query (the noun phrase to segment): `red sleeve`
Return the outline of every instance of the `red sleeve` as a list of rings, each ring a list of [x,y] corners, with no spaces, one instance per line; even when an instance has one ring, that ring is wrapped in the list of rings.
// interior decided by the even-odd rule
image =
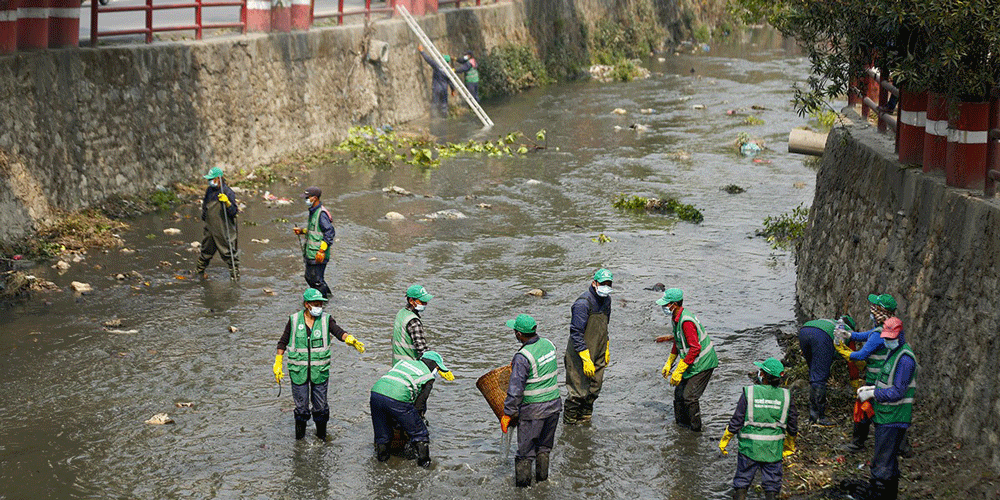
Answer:
[[[693,323],[689,321],[682,322],[682,330],[689,348],[689,349],[684,359],[685,364],[691,365],[698,356],[700,352],[701,348],[696,327]]]
[[[671,354],[674,355],[680,354],[679,353],[679,351],[675,342],[672,346]]]

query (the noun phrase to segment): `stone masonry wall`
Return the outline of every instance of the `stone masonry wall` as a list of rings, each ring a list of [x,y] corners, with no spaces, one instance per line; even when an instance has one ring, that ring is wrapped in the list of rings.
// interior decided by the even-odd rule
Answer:
[[[867,294],[891,292],[897,299],[907,341],[913,346],[919,364],[917,397],[931,402],[932,421],[914,423],[923,426],[944,426],[959,440],[974,447],[996,469],[1000,469],[1000,359],[1000,308],[1000,203],[995,199],[985,200],[980,192],[945,187],[943,175],[925,174],[918,169],[906,169],[896,161],[891,141],[869,129],[831,132],[817,177],[815,198],[810,214],[806,238],[799,252],[797,290],[801,318],[829,317],[846,311],[868,326]]]

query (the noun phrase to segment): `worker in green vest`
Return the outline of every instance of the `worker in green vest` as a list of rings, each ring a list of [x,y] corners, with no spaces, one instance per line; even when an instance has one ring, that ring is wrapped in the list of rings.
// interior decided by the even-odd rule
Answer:
[[[295,440],[304,438],[307,423],[311,416],[315,423],[317,437],[326,441],[329,410],[327,398],[332,339],[335,338],[353,347],[361,354],[365,351],[364,344],[342,329],[331,316],[322,309],[327,300],[317,289],[307,288],[303,294],[303,309],[290,315],[282,336],[278,342],[273,371],[278,385],[284,376],[282,369],[283,355],[288,352],[288,370],[292,385],[292,394],[295,405]],[[310,400],[313,406],[310,412]]]
[[[826,416],[828,381],[834,356],[834,335],[839,323],[844,323],[844,330],[853,331],[857,328],[854,321],[849,315],[844,315],[839,320],[833,319],[818,319],[807,322],[801,327],[798,333],[798,337],[800,348],[809,368],[810,395],[809,400],[809,423],[827,428],[836,424]]]
[[[554,443],[556,430],[562,408],[562,403],[557,382],[557,363],[555,347],[550,341],[537,335],[537,325],[534,318],[524,313],[506,322],[522,346],[512,358],[511,373],[504,405],[504,414],[501,418],[501,429],[505,434],[510,426],[518,426],[518,448],[515,460],[515,482],[518,487],[530,486],[532,479],[532,462],[535,462],[535,479],[540,482],[548,479],[549,455]]]
[[[330,248],[334,242],[335,236],[335,229],[332,223],[332,217],[328,209],[322,205],[320,198],[322,193],[319,187],[307,187],[302,196],[308,208],[309,217],[306,229],[295,227],[292,231],[298,235],[305,235],[305,243],[303,247],[303,254],[305,266],[305,281],[309,287],[319,290],[325,298],[330,299],[331,291],[325,280],[325,271],[330,258],[331,252]]]
[[[611,308],[610,294],[613,290],[613,276],[610,270],[602,268],[596,271],[588,289],[576,299],[571,308],[570,334],[564,359],[566,374],[566,386],[568,391],[563,418],[564,423],[571,425],[590,422],[593,411],[593,406],[600,393],[603,383],[604,369],[609,363],[609,323]]]
[[[779,387],[784,373],[784,365],[774,357],[753,364],[759,368],[755,385],[744,387],[732,417],[719,444],[721,454],[728,455],[727,446],[733,436],[738,436],[739,448],[736,472],[733,483],[733,500],[746,500],[748,489],[759,469],[761,473],[761,486],[764,491],[766,500],[776,500],[780,492],[782,477],[782,459],[795,452],[795,441],[797,434],[797,411],[788,389]]]
[[[676,424],[696,432],[702,432],[702,422],[700,410],[700,398],[707,386],[714,370],[718,365],[718,359],[712,341],[697,318],[683,307],[683,291],[677,288],[666,289],[663,297],[655,302],[661,307],[664,314],[671,318],[673,325],[673,345],[671,353],[661,372],[671,385],[676,386],[674,396],[674,411]],[[671,371],[675,358],[677,361],[676,368]]]
[[[461,76],[464,72],[464,84],[472,96],[477,102],[479,101],[478,92],[479,78],[478,65],[476,60],[473,56],[473,52],[469,49],[459,60],[460,66],[454,71]]]
[[[420,359],[424,352],[428,350],[421,318],[421,314],[433,297],[422,285],[414,284],[407,288],[405,295],[406,303],[405,307],[398,311],[394,320],[392,340],[392,364],[404,359],[415,360]],[[414,404],[422,417],[426,412],[426,401],[434,382],[432,378],[428,383],[426,394],[417,399]]]
[[[423,394],[429,394],[429,382],[433,380],[435,371],[448,381],[453,380],[454,376],[445,365],[440,355],[433,351],[425,351],[419,360],[402,359],[396,362],[390,370],[372,386],[370,398],[370,410],[374,431],[374,439],[377,458],[381,463],[389,459],[389,446],[397,423],[407,433],[417,452],[417,462],[420,467],[430,466],[429,449],[429,434],[424,422],[413,403]]]
[[[202,202],[201,218],[205,223],[196,272],[197,277],[207,279],[205,271],[216,251],[229,268],[231,279],[239,281],[239,262],[238,227],[236,220],[239,210],[234,191],[225,182],[223,170],[219,167],[214,167],[203,177],[209,181]]]
[[[871,460],[871,475],[867,499],[892,500],[897,499],[899,476],[898,457],[906,432],[912,421],[912,410],[916,387],[917,361],[913,352],[903,335],[903,326],[899,317],[890,317],[885,322],[880,334],[888,353],[874,385],[861,386],[856,393],[861,401],[873,400],[875,432],[874,456]]]

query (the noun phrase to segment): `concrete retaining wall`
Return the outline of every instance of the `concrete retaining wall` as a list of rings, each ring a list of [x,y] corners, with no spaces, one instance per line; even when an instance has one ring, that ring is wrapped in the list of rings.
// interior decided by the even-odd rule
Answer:
[[[984,200],[980,192],[945,187],[943,175],[927,175],[916,169],[904,169],[895,159],[891,140],[868,129],[851,129],[849,134],[839,130],[830,134],[820,169],[806,237],[799,254],[797,289],[799,312],[803,318],[827,317],[846,311],[868,326],[867,294],[874,292],[891,292],[899,301],[898,313],[920,363],[917,398],[927,398],[933,420],[915,424],[948,428],[956,438],[974,447],[1000,471],[1000,361],[1000,314],[997,309],[1000,302],[1000,204],[996,199]]]

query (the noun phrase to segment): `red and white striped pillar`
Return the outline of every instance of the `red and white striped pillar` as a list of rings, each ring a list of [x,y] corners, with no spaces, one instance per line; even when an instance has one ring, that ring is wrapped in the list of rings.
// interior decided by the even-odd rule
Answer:
[[[948,126],[948,104],[945,96],[932,92],[927,92],[926,118],[924,130],[923,155],[922,154],[923,171],[928,172],[944,170],[946,161]]]
[[[51,0],[51,7],[49,11],[49,48],[79,47],[80,18],[80,0]]]
[[[971,189],[983,189],[986,175],[990,102],[958,102],[959,115],[949,121],[949,125],[946,158],[946,183],[950,186]]]
[[[900,111],[898,127],[898,157],[900,162],[904,164],[922,164],[924,144],[924,131],[926,120],[927,98],[926,92],[914,93],[900,89],[900,96],[899,107]]]
[[[289,0],[273,0],[271,7],[271,32],[291,32],[291,10],[289,6]]]
[[[17,51],[17,35],[18,7],[19,1],[15,0],[8,0],[5,2],[0,2],[0,54],[8,54]]]
[[[248,32],[269,32],[271,28],[271,0],[247,0],[247,11],[246,28]]]
[[[411,15],[416,16],[422,16],[426,14],[426,9],[425,0],[411,0],[411,5],[412,7],[410,11]]]
[[[295,30],[308,30],[311,24],[311,15],[312,9],[311,0],[291,0],[291,28]]]
[[[20,5],[17,12],[17,31],[18,41],[17,46],[18,50],[44,49],[48,47],[49,39],[48,18],[49,0],[24,0]]]

